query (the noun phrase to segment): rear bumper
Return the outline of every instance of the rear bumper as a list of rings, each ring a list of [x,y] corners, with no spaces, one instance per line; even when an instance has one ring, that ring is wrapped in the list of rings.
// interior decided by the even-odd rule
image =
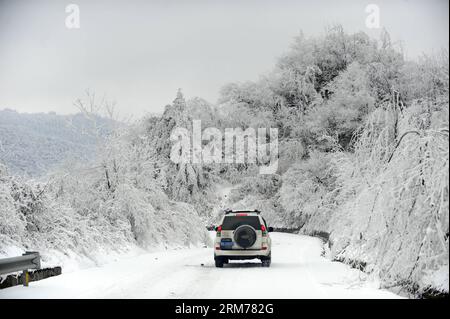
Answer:
[[[267,250],[216,250],[214,251],[214,255],[218,257],[223,257],[221,256],[227,257],[230,259],[248,259],[262,257],[266,257],[270,255],[270,249],[265,249]]]

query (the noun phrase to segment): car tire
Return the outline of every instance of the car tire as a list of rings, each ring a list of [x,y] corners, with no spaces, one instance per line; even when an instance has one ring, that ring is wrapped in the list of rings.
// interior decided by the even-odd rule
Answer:
[[[245,249],[250,247],[253,246],[257,239],[257,234],[255,230],[252,226],[244,224],[236,228],[234,232],[234,242],[236,243],[241,247]]]
[[[269,256],[261,258],[262,263],[262,267],[270,267],[271,263],[271,257],[269,254]]]
[[[215,267],[219,268],[223,268],[224,262],[224,260],[220,258],[215,258]]]

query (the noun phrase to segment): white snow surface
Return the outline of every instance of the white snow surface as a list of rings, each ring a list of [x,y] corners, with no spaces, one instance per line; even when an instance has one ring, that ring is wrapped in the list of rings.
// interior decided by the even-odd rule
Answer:
[[[63,268],[63,275],[30,283],[29,287],[18,286],[0,290],[0,299],[9,298],[221,298],[401,298],[391,292],[380,289],[378,283],[371,280],[364,273],[339,262],[333,262],[322,256],[323,245],[320,239],[301,235],[281,233],[272,233],[273,248],[272,253],[272,264],[270,268],[261,268],[259,260],[243,261],[233,261],[222,268],[215,268],[212,248],[192,248],[164,250],[121,259],[101,266],[66,273]],[[214,237],[214,232],[209,233]]]

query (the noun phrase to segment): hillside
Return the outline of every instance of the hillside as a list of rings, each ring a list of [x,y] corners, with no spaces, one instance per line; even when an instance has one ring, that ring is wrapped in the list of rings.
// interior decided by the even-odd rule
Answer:
[[[33,114],[21,113],[8,109],[0,110],[0,161],[6,165],[11,173],[24,176],[35,177],[43,175],[53,167],[61,163],[66,159],[80,161],[91,160],[95,155],[96,144],[105,136],[111,127],[110,122],[99,117],[96,124],[82,114],[68,115],[58,115],[54,113],[41,113]],[[94,126],[100,127],[98,131]]]

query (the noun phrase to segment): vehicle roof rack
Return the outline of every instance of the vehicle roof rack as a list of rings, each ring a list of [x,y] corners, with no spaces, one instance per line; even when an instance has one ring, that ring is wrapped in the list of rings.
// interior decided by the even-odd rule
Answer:
[[[248,212],[249,213],[255,213],[260,214],[260,210],[256,209],[252,210],[237,210],[225,209],[225,214],[236,213],[242,213],[240,212],[244,213]]]

